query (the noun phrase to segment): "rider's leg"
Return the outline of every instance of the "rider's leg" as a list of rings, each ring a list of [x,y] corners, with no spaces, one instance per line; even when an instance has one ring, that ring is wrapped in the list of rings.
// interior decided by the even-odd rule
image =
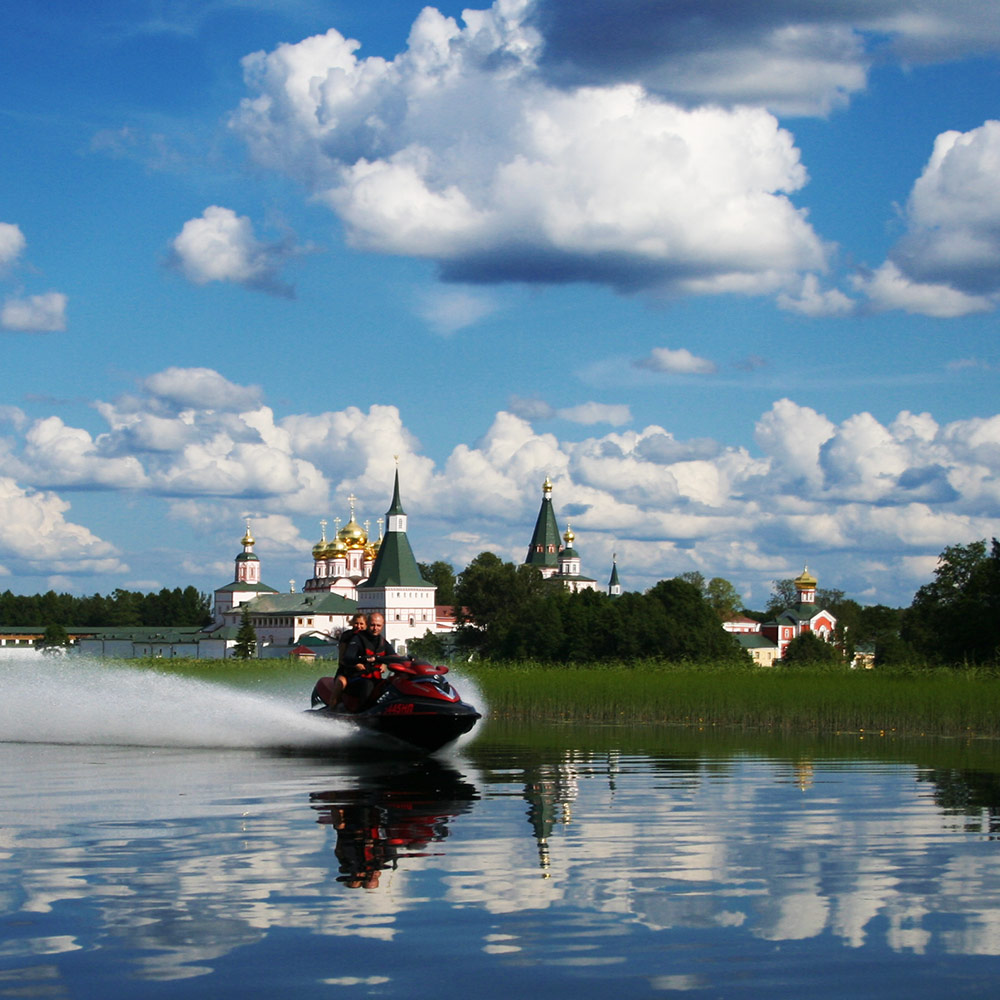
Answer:
[[[323,677],[319,679],[314,688],[311,697],[311,705],[315,707],[321,704],[333,707],[338,701],[344,685],[344,678],[339,677]]]

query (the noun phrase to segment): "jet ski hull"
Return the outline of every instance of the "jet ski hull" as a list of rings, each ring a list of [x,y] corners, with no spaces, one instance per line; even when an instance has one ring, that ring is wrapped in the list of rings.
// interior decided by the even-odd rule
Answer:
[[[481,715],[473,706],[461,700],[459,694],[444,677],[448,669],[409,659],[395,658],[384,663],[390,675],[379,683],[366,705],[350,705],[349,688],[343,702],[332,708],[325,706],[312,709],[310,713],[349,724],[364,734],[432,753],[451,743],[472,730]],[[329,691],[329,686],[318,684],[315,691]]]
[[[365,734],[388,739],[429,753],[433,753],[471,731],[481,716],[472,706],[463,705],[464,711],[446,714],[433,711],[422,711],[416,705],[413,711],[405,714],[352,713],[324,708],[311,710],[313,714],[348,724]]]

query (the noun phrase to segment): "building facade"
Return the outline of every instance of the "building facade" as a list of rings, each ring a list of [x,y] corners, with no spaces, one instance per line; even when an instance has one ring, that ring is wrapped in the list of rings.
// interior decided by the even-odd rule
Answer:
[[[353,495],[349,497],[350,518],[328,542],[323,521],[321,539],[312,549],[312,576],[306,580],[301,592],[281,592],[264,582],[249,520],[234,565],[233,580],[214,590],[213,622],[203,629],[102,629],[78,640],[79,652],[96,656],[228,658],[234,653],[237,632],[245,613],[256,632],[258,658],[285,658],[291,655],[336,658],[338,636],[356,612],[381,613],[386,621],[384,633],[400,653],[405,653],[408,642],[429,633],[438,634],[455,630],[454,609],[435,607],[436,587],[422,577],[407,535],[407,518],[400,501],[399,478],[397,470],[391,503],[384,520],[379,517],[380,538],[370,541],[367,521],[363,526],[356,521]]]
[[[782,659],[789,644],[802,634],[811,633],[828,642],[833,641],[836,619],[828,610],[817,607],[815,602],[817,581],[805,567],[802,574],[793,581],[798,599],[796,604],[783,610],[772,620],[761,623],[742,615],[723,623],[723,628],[732,633],[758,664],[769,666]]]

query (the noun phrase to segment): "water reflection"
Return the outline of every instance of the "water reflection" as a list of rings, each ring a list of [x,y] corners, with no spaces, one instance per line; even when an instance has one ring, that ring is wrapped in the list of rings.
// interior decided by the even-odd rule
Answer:
[[[965,816],[965,829],[970,832],[983,832],[993,839],[1000,837],[1000,774],[977,771],[961,771],[954,769],[932,769],[919,774],[918,780],[931,783],[935,789],[934,795],[935,801],[946,815]]]
[[[362,784],[354,787],[311,792],[309,798],[318,815],[317,822],[331,827],[336,833],[335,853],[340,865],[337,881],[349,888],[378,888],[383,871],[396,869],[399,859],[441,856],[444,850],[428,850],[431,844],[438,844],[449,836],[449,821],[468,811],[479,797],[477,789],[459,771],[431,760],[414,763],[392,765],[384,763],[377,770],[369,767]]]
[[[571,988],[580,1000],[614,989],[627,995],[704,988],[726,996],[753,996],[755,984],[818,997],[974,993],[985,977],[1000,975],[1000,782],[993,771],[931,761],[847,760],[819,752],[767,753],[691,744],[607,747],[530,745],[483,738],[450,761],[414,761],[349,754],[292,757],[266,752],[0,744],[0,997],[37,989],[74,996],[78,977],[87,977],[94,995],[124,980],[198,981],[205,996],[282,995],[320,983],[378,989],[381,996],[435,997],[442,986],[428,957],[428,932],[451,973],[488,999]]]

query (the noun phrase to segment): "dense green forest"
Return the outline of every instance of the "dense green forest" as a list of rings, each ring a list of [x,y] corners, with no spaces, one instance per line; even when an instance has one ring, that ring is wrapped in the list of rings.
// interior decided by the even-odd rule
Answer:
[[[644,594],[626,593],[615,599],[593,590],[571,593],[546,581],[536,568],[503,561],[494,554],[486,551],[475,558],[456,581],[454,591],[459,623],[456,641],[462,653],[493,659],[588,663],[613,659],[658,657],[670,660],[709,659],[737,664],[748,660],[732,636],[719,628],[720,620],[696,586],[683,579],[662,580]],[[429,639],[410,644],[410,649],[433,658],[444,652]]]
[[[211,621],[211,603],[208,595],[200,593],[192,586],[184,588],[162,589],[158,592],[143,593],[117,589],[108,597],[98,594],[82,597],[52,591],[38,595],[15,595],[9,589],[0,595],[0,625],[38,627],[60,625],[69,628],[108,626],[200,626]]]
[[[644,593],[626,593],[614,599],[599,591],[569,592],[544,580],[536,568],[505,562],[489,551],[477,556],[458,578],[448,563],[420,564],[423,575],[438,586],[438,603],[458,607],[458,651],[488,659],[586,663],[653,658],[669,661],[706,661],[744,663],[748,657],[718,623],[740,611],[763,622],[797,601],[792,580],[776,580],[770,600],[762,611],[741,608],[736,588],[720,577],[707,581],[697,572],[661,581]],[[849,662],[858,647],[874,647],[876,666],[997,665],[1000,661],[1000,543],[997,539],[947,547],[940,555],[933,581],[919,588],[910,607],[863,606],[839,590],[817,589],[816,606],[830,610],[837,619],[835,643],[841,662]],[[85,627],[202,625],[211,621],[211,598],[190,586],[146,594],[118,589],[108,596],[75,597],[69,594],[15,595],[9,589],[0,595],[0,625]],[[797,643],[791,660],[816,661],[830,658],[832,649],[807,640]],[[443,654],[440,637],[411,642],[411,648],[435,659]]]
[[[488,659],[586,663],[653,657],[669,661],[745,662],[746,657],[731,635],[720,630],[718,623],[740,612],[764,622],[798,601],[793,580],[775,580],[773,593],[763,611],[741,608],[737,590],[723,578],[707,580],[696,572],[660,582],[644,594],[626,593],[615,599],[595,590],[571,593],[547,583],[534,568],[505,562],[491,552],[479,554],[457,579],[446,562],[421,567],[424,575],[452,594],[459,611],[458,645],[461,652]],[[939,557],[934,581],[919,588],[910,607],[863,606],[839,590],[819,588],[815,606],[828,609],[838,619],[833,647],[806,635],[794,641],[788,663],[850,663],[857,648],[874,649],[876,666],[923,666],[1000,665],[1000,542],[995,539],[947,547]],[[443,654],[440,639],[411,642],[411,649],[432,657]]]

